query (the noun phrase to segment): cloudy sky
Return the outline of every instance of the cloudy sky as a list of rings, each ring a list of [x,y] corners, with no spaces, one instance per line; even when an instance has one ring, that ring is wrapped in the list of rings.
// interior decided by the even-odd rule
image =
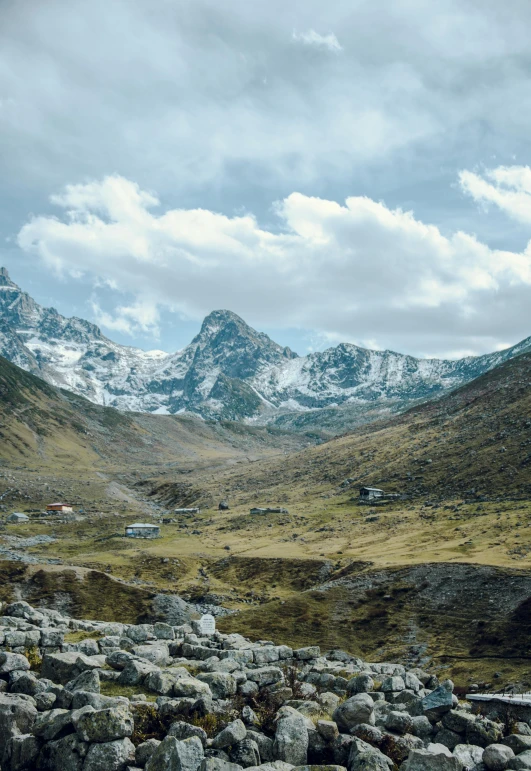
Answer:
[[[0,9],[0,258],[15,280],[43,304],[96,321],[110,338],[145,348],[177,349],[188,343],[209,310],[226,307],[300,354],[344,341],[427,356],[456,356],[499,349],[531,335],[531,50],[529,43],[531,4],[526,0],[376,0],[223,0],[46,0],[4,0]]]

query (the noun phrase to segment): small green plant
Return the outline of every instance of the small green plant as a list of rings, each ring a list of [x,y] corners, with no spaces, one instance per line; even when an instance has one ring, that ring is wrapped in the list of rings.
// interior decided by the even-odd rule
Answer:
[[[136,746],[148,740],[153,738],[161,740],[166,736],[169,726],[169,721],[162,718],[155,704],[149,703],[139,705],[135,708],[134,721],[134,731],[131,737],[131,741]]]
[[[28,661],[30,665],[30,670],[35,671],[40,671],[42,664],[42,658],[39,653],[39,649],[35,646],[31,646],[25,650],[24,654]]]

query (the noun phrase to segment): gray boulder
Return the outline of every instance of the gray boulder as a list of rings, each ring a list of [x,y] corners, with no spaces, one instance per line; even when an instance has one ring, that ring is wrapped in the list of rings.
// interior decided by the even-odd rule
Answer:
[[[388,771],[394,767],[393,761],[378,749],[356,737],[351,744],[347,767],[351,771]]]
[[[517,756],[508,762],[507,768],[516,771],[527,771],[531,770],[531,751],[527,750]]]
[[[83,771],[83,765],[88,749],[88,745],[80,740],[76,734],[70,734],[63,738],[45,744],[39,756],[37,768],[52,771]]]
[[[374,711],[374,701],[368,694],[360,693],[348,699],[337,707],[333,714],[333,719],[336,723],[340,731],[350,732],[352,728],[361,723],[365,723],[373,726],[375,722]]]
[[[463,744],[458,744],[453,750],[453,755],[460,760],[464,767],[468,771],[483,771],[484,767],[482,763],[483,748],[475,745]]]
[[[374,691],[375,684],[373,678],[369,674],[365,673],[352,678],[347,682],[347,694],[350,696],[359,693],[368,693]]]
[[[143,768],[150,759],[161,742],[154,738],[152,738],[138,745],[135,750],[135,761],[136,765]]]
[[[241,766],[216,757],[203,758],[198,771],[243,771]],[[263,766],[259,767],[263,769]]]
[[[257,743],[248,737],[230,747],[229,757],[231,762],[236,764],[244,768],[255,766],[260,764],[260,756]]]
[[[41,744],[37,738],[29,733],[20,735],[12,736],[4,747],[3,754],[0,751],[0,759],[3,771],[22,771],[31,769],[36,767],[36,760],[39,753]]]
[[[95,711],[91,710],[84,713],[77,722],[76,730],[79,736],[83,741],[99,743],[105,743],[131,736],[134,729],[134,721],[131,712],[124,706]]]
[[[198,737],[205,748],[207,742],[207,733],[201,727],[192,725],[183,721],[175,721],[170,727],[167,735],[172,736],[181,741],[194,736]]]
[[[236,681],[233,675],[227,672],[218,672],[220,671],[198,674],[197,679],[207,684],[210,688],[212,695],[215,699],[228,699],[235,695],[237,688]]]
[[[224,729],[216,735],[212,741],[212,747],[215,749],[222,749],[237,743],[246,738],[247,730],[242,720],[238,719],[233,721]]]
[[[101,668],[101,663],[82,653],[76,652],[45,654],[43,660],[41,671],[41,676],[63,685],[71,681],[84,671],[94,669]]]
[[[288,708],[283,708],[279,711],[278,715],[273,748],[274,756],[278,759],[296,766],[306,764],[309,740],[308,733],[304,717],[293,710],[288,710]]]
[[[452,709],[453,703],[452,693],[445,686],[440,686],[423,698],[421,703],[425,715],[432,722],[436,722],[446,713]]]
[[[138,659],[132,659],[127,662],[120,673],[117,682],[123,685],[137,685],[142,683],[148,674],[159,671],[159,668],[150,662]]]
[[[403,765],[400,771],[463,771],[463,765],[461,761],[455,757],[447,750],[448,754],[441,751],[432,751],[428,749],[416,749],[411,751],[410,755]]]
[[[145,767],[145,771],[197,771],[199,768],[204,757],[203,746],[199,738],[195,736],[181,741],[171,736],[167,736],[159,745],[149,760]]]
[[[0,674],[7,674],[13,671],[27,671],[31,668],[28,659],[21,654],[9,652],[2,652],[0,655]]]
[[[127,766],[134,763],[135,757],[135,748],[129,738],[123,738],[111,742],[92,744],[87,753],[83,767],[83,771],[125,771]]]
[[[531,735],[517,734],[512,734],[507,737],[501,741],[501,744],[505,745],[509,747],[513,750],[514,754],[517,755],[523,752],[531,749]]]
[[[72,692],[80,690],[95,693],[100,693],[100,683],[99,670],[96,669],[92,670],[87,670],[83,672],[71,681],[66,684],[66,689]]]
[[[493,744],[484,749],[482,760],[488,771],[504,771],[507,769],[509,761],[515,757],[513,750],[508,746],[501,744]]]
[[[31,733],[33,726],[38,714],[32,698],[21,694],[15,695],[0,693],[0,747],[5,746],[10,738],[17,735]]]

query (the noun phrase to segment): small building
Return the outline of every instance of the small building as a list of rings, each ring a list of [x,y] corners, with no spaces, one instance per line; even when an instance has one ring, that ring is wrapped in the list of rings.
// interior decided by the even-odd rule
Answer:
[[[47,504],[46,510],[50,512],[72,512],[73,510],[72,506],[64,503],[59,502],[57,503]]]
[[[175,510],[174,508],[174,513],[179,514],[189,515],[198,514],[200,513],[200,508],[176,508]]]
[[[250,511],[250,515],[263,515],[272,513],[289,514],[289,512],[286,508],[280,507],[253,507]]]
[[[125,533],[126,537],[139,538],[156,538],[160,537],[160,527],[157,525],[149,523],[135,523],[125,527]]]
[[[359,496],[360,500],[364,501],[368,501],[384,497],[385,494],[383,490],[377,488],[369,487],[360,488]]]
[[[14,512],[7,518],[7,522],[16,523],[25,523],[30,521],[30,518],[26,514],[18,512]]]

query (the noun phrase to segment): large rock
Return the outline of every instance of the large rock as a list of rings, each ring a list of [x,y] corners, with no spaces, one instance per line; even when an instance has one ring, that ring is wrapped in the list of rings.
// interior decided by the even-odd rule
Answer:
[[[527,771],[531,770],[531,751],[525,751],[518,755],[513,759],[509,761],[507,768],[516,771]]]
[[[394,767],[393,761],[377,748],[358,738],[355,738],[350,746],[350,752],[348,758],[348,767],[349,771],[388,771]]]
[[[38,714],[32,698],[24,695],[15,695],[0,693],[0,747],[4,747],[10,738],[17,735],[31,733],[33,726]]]
[[[100,684],[99,669],[95,669],[91,670],[86,670],[65,685],[66,689],[72,692],[79,691],[78,690],[95,693],[100,693]]]
[[[458,744],[453,751],[453,755],[460,760],[464,767],[468,771],[483,771],[484,767],[482,763],[483,748],[475,745],[463,744]]]
[[[485,748],[489,745],[501,742],[503,735],[503,728],[499,723],[485,718],[477,719],[474,722],[467,725],[466,735],[466,739],[469,744],[477,745]]]
[[[129,738],[125,738],[105,743],[92,744],[87,753],[83,767],[83,771],[125,771],[126,767],[133,764],[135,759],[135,748]]]
[[[287,711],[287,707],[279,710],[275,734],[273,751],[276,758],[295,766],[306,765],[309,740],[305,721],[303,716],[298,714],[294,711]]]
[[[152,610],[155,617],[159,620],[173,626],[180,626],[191,622],[193,609],[181,598],[177,595],[158,594],[154,598],[152,604]]]
[[[224,729],[216,735],[212,741],[212,747],[216,749],[222,749],[237,743],[246,738],[247,730],[243,722],[239,719],[237,719],[228,724],[225,729]]]
[[[440,686],[422,699],[422,707],[425,715],[432,722],[437,722],[441,717],[452,709],[453,703],[453,697],[451,692],[444,686]]]
[[[77,723],[76,731],[83,741],[99,743],[113,742],[115,739],[119,739],[131,736],[134,729],[134,721],[131,712],[124,706],[95,711],[91,710],[81,716]]]
[[[375,722],[374,711],[374,701],[368,694],[360,693],[348,699],[337,707],[333,714],[333,719],[338,726],[339,730],[347,733],[358,724],[365,723],[373,726]]]
[[[101,663],[84,654],[76,652],[44,654],[41,672],[41,676],[63,685],[69,682],[86,670],[101,668]]]
[[[512,734],[507,737],[500,742],[509,747],[513,750],[514,754],[517,755],[523,752],[531,749],[531,735]]]
[[[493,744],[484,749],[482,760],[488,771],[504,771],[507,769],[509,761],[515,757],[513,750],[508,746],[500,744]]]
[[[83,771],[83,766],[86,755],[88,751],[88,745],[80,740],[76,734],[70,734],[64,738],[46,743],[39,756],[38,768],[48,771]]]
[[[172,661],[169,651],[168,645],[163,642],[159,641],[150,645],[138,645],[133,648],[133,653],[137,656],[159,667],[167,667]]]
[[[210,672],[197,675],[197,679],[207,684],[210,688],[212,695],[215,699],[228,699],[236,694],[237,687],[235,678],[229,672]]]
[[[2,652],[0,655],[0,674],[6,674],[15,671],[27,671],[31,668],[28,660],[24,655],[8,652]]]
[[[412,750],[407,760],[402,766],[401,771],[463,771],[463,765],[459,759],[450,754],[446,754],[442,752],[436,752],[425,749],[417,749]]]
[[[182,741],[177,740],[175,737],[167,736],[160,744],[155,751],[146,765],[145,771],[197,771],[204,757],[203,746],[199,738],[195,736]]]
[[[130,659],[125,665],[120,673],[117,682],[128,686],[141,684],[149,673],[160,671],[159,668],[150,662],[138,659]]]
[[[203,696],[211,697],[212,693],[208,684],[190,676],[191,677],[181,677],[176,680],[173,689],[173,696],[187,697],[197,699]]]
[[[36,761],[40,748],[40,742],[36,737],[30,734],[23,734],[14,736],[10,738],[2,751],[0,749],[0,760],[3,771],[25,771],[36,767]]]

